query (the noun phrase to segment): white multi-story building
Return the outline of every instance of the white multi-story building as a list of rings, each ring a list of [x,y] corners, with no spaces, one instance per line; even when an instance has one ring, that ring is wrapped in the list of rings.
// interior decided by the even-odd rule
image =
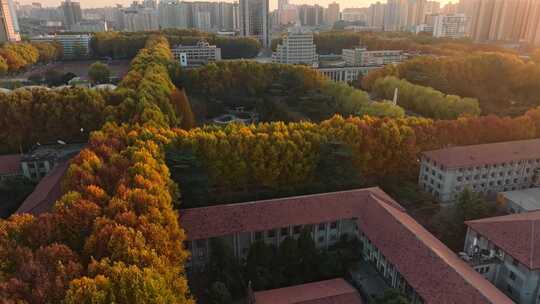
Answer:
[[[519,304],[540,304],[540,227],[540,211],[530,212],[475,220],[466,222],[468,229],[462,257],[476,270],[514,301]]]
[[[18,23],[16,14],[12,0],[0,0],[0,42],[15,42],[20,41],[20,37],[19,32]]]
[[[351,83],[357,80],[360,75],[365,75],[371,70],[378,67],[319,67],[317,70],[323,75],[330,79],[334,81]]]
[[[210,45],[207,41],[201,40],[195,45],[178,45],[172,48],[171,50],[175,59],[180,62],[181,66],[190,66],[204,64],[214,61],[221,60],[221,49],[216,47],[215,45]]]
[[[456,14],[440,15],[441,14],[434,16],[433,32],[433,36],[439,38],[443,37],[448,38],[462,38],[466,36],[467,22],[468,18],[463,14]]]
[[[419,178],[419,185],[426,191],[432,193],[440,202],[451,202],[457,199],[458,195],[466,188],[485,195],[492,196],[499,192],[529,188],[540,185],[540,139],[527,140],[487,144],[455,147],[432,151],[423,152],[420,159],[421,163]]]
[[[389,64],[398,63],[406,59],[401,50],[387,50],[369,51],[365,48],[356,48],[354,49],[343,49],[342,54],[343,58],[347,66],[379,66]]]
[[[298,26],[290,28],[287,34],[283,38],[282,43],[277,45],[277,49],[272,55],[272,60],[274,63],[289,64],[301,64],[315,66],[318,60],[317,58],[316,47],[313,41],[313,33]]]
[[[64,58],[74,59],[77,58],[83,58],[88,56],[90,52],[90,47],[91,35],[89,34],[74,35],[70,34],[63,34],[61,35],[48,35],[32,37],[30,41],[55,41],[62,45]]]
[[[252,37],[258,39],[261,43],[263,47],[267,47],[270,45],[269,22],[269,0],[240,0],[239,10],[240,12],[240,35],[246,37]]]
[[[298,238],[303,230],[309,232],[317,247],[322,250],[327,250],[341,238],[358,239],[362,244],[364,259],[372,263],[388,286],[399,290],[407,296],[411,304],[471,303],[480,304],[511,304],[511,300],[475,271],[407,214],[405,209],[378,188],[369,188],[346,191],[206,207],[181,210],[180,220],[187,236],[185,246],[191,253],[191,257],[186,266],[191,272],[204,267],[208,262],[212,253],[212,239],[218,238],[224,241],[232,250],[235,257],[242,262],[247,256],[252,243],[259,241],[277,247],[288,237]]]

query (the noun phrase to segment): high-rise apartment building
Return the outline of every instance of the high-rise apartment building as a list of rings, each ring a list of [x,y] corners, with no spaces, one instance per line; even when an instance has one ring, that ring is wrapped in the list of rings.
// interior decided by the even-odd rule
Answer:
[[[176,1],[160,1],[158,7],[159,24],[160,28],[189,28],[189,18],[190,8],[188,3]]]
[[[384,17],[386,4],[380,3],[381,2],[377,2],[375,3],[370,5],[368,12],[368,20],[367,25],[371,27],[383,28],[384,22]]]
[[[425,13],[426,15],[431,14],[436,14],[440,13],[440,3],[436,1],[427,1],[425,5]]]
[[[287,4],[282,7],[282,8],[279,12],[279,23],[282,25],[295,24],[298,20],[298,7],[295,5]]]
[[[272,55],[272,61],[276,63],[287,64],[294,64],[315,65],[317,61],[316,47],[313,41],[313,33],[300,27],[296,26],[296,27],[291,28],[283,39],[282,43],[278,44],[276,51]]]
[[[524,41],[539,45],[535,34],[538,30],[538,0],[461,0],[458,10],[463,10],[466,16],[471,18],[470,34],[473,39],[477,41],[490,41],[519,42]]]
[[[17,18],[15,12],[13,4],[10,0],[0,0],[0,42],[4,42],[9,41],[14,42],[20,40]]]
[[[316,5],[299,5],[298,8],[299,19],[302,26],[317,26],[323,24],[323,13],[324,11],[322,6]]]
[[[74,2],[70,0],[67,0],[61,3],[61,9],[63,13],[64,21],[64,25],[66,28],[70,28],[75,24],[81,21],[82,19],[82,14],[81,7],[79,2]]]
[[[462,38],[466,36],[467,21],[467,17],[463,14],[448,14],[446,15],[441,14],[433,16],[433,36],[439,38],[443,37],[450,38]]]
[[[150,8],[130,8],[122,11],[123,15],[122,15],[124,30],[133,32],[134,31],[147,31],[159,29],[158,16],[157,10]]]
[[[340,8],[339,3],[334,2],[330,4],[329,4],[327,9],[325,10],[324,15],[324,20],[325,24],[332,26],[333,24],[339,20],[340,20]]]
[[[239,8],[240,12],[240,35],[246,37],[253,37],[259,40],[264,47],[268,47],[270,45],[269,24],[269,0],[240,0],[240,4]]]
[[[353,22],[358,22],[358,21],[367,23],[368,17],[369,8],[345,8],[342,13],[342,19],[346,21]]]

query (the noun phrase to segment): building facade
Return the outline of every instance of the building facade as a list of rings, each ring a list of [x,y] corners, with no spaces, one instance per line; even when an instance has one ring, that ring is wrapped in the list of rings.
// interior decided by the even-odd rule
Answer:
[[[334,23],[340,20],[340,8],[339,3],[335,2],[331,3],[330,3],[324,13],[324,20],[325,24],[326,24],[333,27]]]
[[[313,27],[318,26],[323,24],[323,19],[324,11],[323,7],[316,4],[314,5],[302,5],[298,6],[298,16],[301,26],[308,26]]]
[[[531,212],[476,220],[466,222],[468,229],[462,257],[476,270],[503,292],[517,304],[535,304],[540,303],[540,241],[540,230],[536,228],[540,223],[540,212]]]
[[[305,30],[299,27],[294,27],[289,29],[288,33],[283,38],[282,43],[278,44],[276,50],[272,55],[272,62],[284,64],[301,64],[313,66],[317,64],[317,60],[316,47],[313,41],[313,34],[311,31]]]
[[[466,188],[474,192],[494,197],[498,192],[523,189],[540,186],[540,139],[528,140],[457,147],[425,152],[421,154],[420,161],[421,165],[419,179],[419,185],[426,191],[433,194],[440,202],[451,202],[457,199],[458,195]]]
[[[17,16],[12,3],[11,0],[0,0],[0,43],[5,42],[15,42],[20,41],[20,37],[19,32]]]
[[[379,66],[388,64],[399,63],[405,59],[402,50],[389,50],[369,51],[365,48],[356,48],[354,49],[343,49],[342,54],[343,58],[348,66]]]
[[[82,12],[81,7],[79,2],[74,2],[70,0],[67,0],[63,2],[62,1],[60,6],[63,13],[64,19],[64,25],[67,29],[71,29],[72,26],[81,21],[82,21]]]
[[[129,8],[122,11],[122,23],[125,31],[131,32],[156,30],[159,29],[158,16],[158,10],[151,8],[137,7],[135,8]]]
[[[269,28],[270,24],[269,19],[269,0],[240,0],[239,10],[240,12],[240,34],[244,37],[252,37],[258,39],[261,43],[263,47],[268,47],[270,44],[270,37]]]
[[[378,67],[319,67],[317,70],[323,75],[328,78],[334,81],[350,83],[357,81],[360,75],[366,75],[371,70]]]
[[[537,188],[532,188],[520,190],[501,192],[497,194],[497,202],[506,208],[507,213],[522,213],[540,210],[540,187],[535,187]]]
[[[75,32],[86,32],[90,33],[99,32],[103,32],[108,31],[108,25],[106,21],[98,20],[87,20],[76,23],[70,29]]]
[[[63,51],[63,57],[69,59],[83,58],[87,57],[90,53],[90,47],[91,35],[89,34],[74,35],[68,34],[63,35],[48,35],[32,37],[30,41],[53,41],[57,42],[62,45]]]
[[[201,40],[195,45],[178,45],[172,48],[171,50],[175,59],[180,62],[182,66],[191,66],[204,64],[215,61],[221,60],[221,49],[216,47],[215,45],[210,45],[207,41]]]
[[[452,38],[456,39],[465,37],[467,35],[466,31],[467,27],[467,17],[463,14],[449,14],[447,15],[437,15],[433,17],[433,36],[439,38]]]

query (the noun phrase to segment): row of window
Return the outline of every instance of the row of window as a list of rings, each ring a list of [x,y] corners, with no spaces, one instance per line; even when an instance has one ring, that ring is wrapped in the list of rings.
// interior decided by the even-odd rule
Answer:
[[[273,238],[277,236],[278,230],[281,237],[285,237],[290,235],[290,231],[289,227],[284,227],[279,229],[272,229],[265,232],[261,231],[255,232],[254,239],[257,240],[262,240],[265,233],[266,238]],[[313,229],[312,225],[297,225],[292,227],[293,236],[301,233],[302,228],[309,230]],[[316,226],[316,231],[326,231],[327,223],[321,223]],[[338,227],[338,222],[337,221],[329,223],[329,230],[336,230]]]

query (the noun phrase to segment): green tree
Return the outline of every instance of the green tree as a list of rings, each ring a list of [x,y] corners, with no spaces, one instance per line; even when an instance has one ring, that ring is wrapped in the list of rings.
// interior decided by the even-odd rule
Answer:
[[[227,287],[224,283],[217,281],[212,284],[209,291],[209,302],[212,304],[230,304],[234,301],[232,301],[232,297]]]
[[[390,101],[385,100],[380,102],[372,102],[361,108],[357,113],[357,115],[361,116],[365,115],[377,117],[382,117],[403,118],[405,115],[405,110],[399,106],[395,105]]]
[[[91,65],[88,71],[88,75],[90,79],[93,84],[99,84],[108,83],[111,75],[111,71],[107,65],[98,61]]]

